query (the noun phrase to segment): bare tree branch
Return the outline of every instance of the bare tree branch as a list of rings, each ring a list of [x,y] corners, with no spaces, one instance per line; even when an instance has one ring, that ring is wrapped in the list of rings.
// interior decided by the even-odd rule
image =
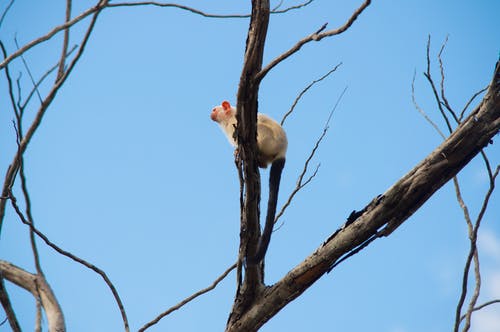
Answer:
[[[59,67],[59,64],[57,63],[48,70],[41,76],[37,82],[36,82],[32,79],[33,88],[31,90],[22,104],[18,102],[21,115],[26,108],[35,92],[38,94],[40,85],[44,82],[47,77]],[[67,57],[68,57],[77,49],[77,45],[74,45],[69,51],[66,56]],[[27,68],[27,64],[25,64],[25,68]],[[20,57],[23,59],[23,56]],[[20,86],[19,89],[17,90],[20,90]],[[43,101],[39,102],[42,103]]]
[[[39,275],[34,275],[12,264],[2,260],[0,260],[0,274],[6,279],[20,287],[21,287],[30,292],[35,298],[40,297],[42,305],[46,314],[49,327],[49,331],[59,331],[63,332],[66,331],[63,314],[55,296],[49,285],[44,278]]]
[[[0,69],[4,68],[10,62],[33,47],[41,43],[50,39],[59,32],[64,30],[70,27],[91,15],[98,13],[104,9],[107,5],[107,1],[99,0],[97,4],[93,7],[86,10],[76,17],[69,21],[61,25],[57,26],[45,35],[38,38],[26,44],[15,52],[10,55],[6,58],[0,64]]]
[[[482,309],[488,306],[493,304],[500,303],[500,299],[496,299],[484,303],[472,309],[472,311],[477,311]],[[460,317],[461,322],[466,316],[465,314]]]
[[[42,332],[42,306],[40,297],[38,296],[39,297],[35,297],[36,305],[35,328],[35,332]]]
[[[437,89],[431,77],[431,71],[430,50],[431,37],[429,34],[428,38],[427,49],[427,69],[424,75],[427,79],[431,87],[434,94],[435,99],[441,114],[446,123],[447,128],[450,133],[453,131],[449,120],[442,106],[443,104],[440,99]]]
[[[478,96],[484,92],[489,88],[487,87],[485,87],[477,92],[471,97],[462,110],[459,117],[459,122],[461,122],[465,113],[470,105],[475,99]]]
[[[59,63],[59,67],[57,76],[56,81],[61,78],[64,74],[65,68],[65,64],[66,60],[69,41],[69,35],[70,31],[69,27],[65,29],[64,30],[63,46]],[[66,15],[65,19],[67,24],[70,21],[71,15],[72,0],[66,0]]]
[[[414,74],[411,87],[412,89],[412,100],[414,105],[416,109],[424,118],[436,131],[441,137],[443,140],[447,138],[446,137],[439,127],[421,108],[418,104],[415,97],[415,91],[414,87],[415,79],[415,72]]]
[[[283,215],[286,209],[290,204],[295,195],[313,179],[316,175],[320,166],[319,163],[311,176],[303,182],[303,178],[307,172],[309,164],[326,134],[329,128],[329,124],[334,112],[339,104],[347,89],[347,86],[342,92],[338,98],[326,121],[323,131],[319,138],[317,140],[314,146],[304,164],[303,170],[299,176],[297,181],[296,186],[290,195],[280,211],[275,218],[275,224],[282,215]],[[323,79],[339,66],[337,65],[334,69],[320,79],[315,81],[309,85],[307,89],[313,84]],[[276,230],[282,227],[283,223],[278,226]]]
[[[257,251],[260,234],[260,175],[257,160],[257,126],[258,94],[260,81],[256,79],[257,73],[261,70],[270,12],[270,5],[269,0],[252,0],[252,12],[247,36],[243,67],[238,89],[237,98],[238,112],[236,113],[237,125],[236,131],[239,157],[242,161],[242,171],[244,182],[244,200],[240,215],[240,237],[239,256],[254,257]],[[230,331],[252,304],[264,289],[263,280],[263,263],[253,264],[247,261],[245,267],[245,275],[242,287],[239,287],[226,327],[226,331]]]
[[[342,33],[349,29],[354,22],[361,13],[369,6],[371,2],[370,0],[366,0],[351,16],[344,25],[336,29],[329,30],[324,32],[320,32],[327,26],[324,25],[317,31],[302,39],[298,42],[291,48],[274,59],[259,72],[256,77],[257,80],[262,80],[269,71],[278,64],[301,49],[302,46],[312,41],[319,41],[324,38],[334,36]]]
[[[25,151],[34,134],[38,128],[48,108],[57,94],[60,88],[68,77],[81,56],[89,39],[95,25],[98,16],[103,8],[102,5],[107,3],[107,1],[101,1],[96,7],[101,8],[95,12],[84,36],[81,44],[74,58],[63,75],[59,80],[55,82],[51,90],[42,103],[30,127],[20,143],[19,148],[12,162],[7,171],[4,182],[0,199],[0,235],[5,212],[6,200],[8,193],[14,182],[19,166],[20,155],[24,154]]]
[[[314,1],[312,0],[308,0],[303,3],[293,6],[288,7],[282,10],[279,10],[279,6],[280,8],[283,1],[280,1],[279,5],[277,5],[272,11],[271,9],[271,14],[280,14],[285,13],[289,11],[299,9],[304,7],[308,5]]]
[[[467,225],[470,247],[464,268],[460,296],[456,308],[454,331],[458,332],[461,322],[465,317],[465,323],[462,331],[467,332],[471,326],[471,317],[479,297],[481,286],[481,281],[480,264],[477,245],[477,234],[482,218],[487,206],[495,185],[495,179],[498,174],[498,169],[493,173],[487,157],[481,148],[480,153],[485,163],[488,172],[490,183],[489,189],[485,196],[481,210],[474,224],[473,223],[469,210],[463,198],[457,176],[453,176],[453,180],[457,201],[462,211]],[[444,105],[455,121],[460,126],[464,110],[458,117],[445,96],[445,89],[444,84],[445,78],[442,54],[448,39],[446,38],[437,56],[439,63],[441,79],[440,87],[441,93],[440,98],[437,94],[435,86],[430,70],[430,35],[427,46],[427,72],[424,74],[433,90],[441,115],[447,124],[448,130],[452,132],[448,118],[440,105]],[[469,274],[472,262],[474,266],[474,290],[469,302],[468,308],[465,315],[461,316],[462,308],[464,304],[468,290]],[[429,119],[416,103],[414,95],[414,79],[412,85],[412,97],[416,108],[436,130],[444,140],[444,136],[437,125]],[[471,102],[478,94],[477,92],[463,108],[466,110]]]
[[[205,12],[195,8],[174,3],[166,3],[154,1],[140,1],[138,2],[131,2],[111,3],[107,5],[108,8],[117,7],[125,7],[144,6],[167,7],[171,7],[180,9],[185,10],[198,15],[209,18],[248,18],[252,15],[248,14],[214,14]],[[290,11],[302,8],[308,5],[314,1],[312,0],[305,1],[306,2],[280,10],[278,9],[281,5],[281,3],[273,9],[270,13],[273,14],[281,14]]]
[[[18,116],[19,118],[20,111],[18,107],[15,99],[14,90],[9,68],[10,67],[6,66],[5,71],[5,73],[8,85],[9,97],[14,113],[17,119]],[[0,43],[0,50],[1,50],[4,57],[8,56],[7,55],[7,52],[5,46],[1,40]]]
[[[22,155],[19,155],[20,160],[19,161],[20,168],[19,173],[21,181],[21,187],[23,194],[25,202],[26,208],[27,221],[32,225],[34,225],[34,221],[31,210],[31,201],[28,190],[27,186],[27,182],[24,170],[24,159]],[[43,272],[41,267],[40,260],[33,230],[30,227],[30,239],[36,271],[37,271],[37,274],[43,276]],[[20,116],[17,121],[17,128],[15,127],[17,139],[18,149],[21,139],[22,141],[21,124],[22,119]]]
[[[211,285],[197,292],[186,298],[177,304],[173,306],[159,315],[154,319],[146,324],[137,331],[142,332],[159,322],[160,320],[174,311],[177,310],[183,306],[199,296],[208,292],[214,289],[232,270],[236,268],[237,264],[235,263],[223,272],[219,277],[215,279]]]
[[[80,264],[90,269],[100,275],[103,279],[112,293],[119,308],[121,314],[125,329],[125,331],[129,332],[129,326],[127,316],[122,302],[116,289],[113,284],[104,271],[92,264],[76,256],[69,252],[62,249],[51,241],[41,232],[25,217],[20,209],[17,204],[17,200],[15,196],[10,191],[8,194],[12,206],[22,222],[26,225],[39,237],[50,247],[60,254],[67,257]]]
[[[335,72],[342,63],[339,63],[325,74],[321,77],[315,80],[314,80],[301,91],[296,98],[293,103],[290,109],[283,117],[280,123],[283,127],[283,125],[286,119],[294,110],[299,101],[307,91],[317,83],[320,82],[326,78],[332,73]]]
[[[12,6],[15,0],[11,0],[3,12],[0,18],[0,29],[6,16],[8,12]]]
[[[354,250],[373,237],[388,236],[406,220],[440,188],[452,178],[478,153],[500,129],[500,60],[496,65],[492,82],[482,102],[447,139],[412,170],[398,181],[382,195],[375,198],[359,213],[329,238],[308,257],[284,276],[281,280],[269,287],[265,291],[245,313],[229,331],[255,331],[289,303],[301,294],[332,267],[338,259]]]
[[[37,95],[41,105],[42,101],[43,103],[43,99],[37,85],[35,84],[35,80],[30,69],[26,60],[23,54],[21,54],[20,57],[31,81],[34,87],[33,91],[36,92]],[[19,49],[19,45],[17,39],[18,38],[14,38],[14,41],[17,48]],[[21,109],[20,112],[21,117],[22,117],[23,109]],[[20,86],[19,89],[20,91]]]
[[[448,40],[448,36],[446,36],[445,41],[444,41],[438,54],[438,60],[440,69],[441,81],[440,86],[442,103],[453,117],[456,123],[460,123],[457,115],[450,105],[445,95],[445,91],[444,82],[445,80],[444,67],[442,59],[442,54],[444,50]]]
[[[474,293],[470,301],[468,309],[465,315],[465,325],[462,331],[468,331],[470,328],[471,315],[474,310],[479,295],[480,285],[479,262],[477,252],[477,234],[485,212],[486,212],[489,201],[495,187],[495,180],[499,173],[500,169],[500,165],[498,165],[490,177],[490,185],[488,190],[484,197],[482,205],[477,217],[474,225],[471,230],[472,223],[470,219],[466,219],[469,229],[470,248],[469,251],[464,269],[462,284],[462,291],[456,311],[454,331],[456,332],[459,330],[460,322],[462,321],[461,316],[461,309],[464,302],[467,289],[468,274],[470,269],[471,261],[474,260],[475,274],[475,278],[476,280]],[[467,208],[463,206],[464,214],[468,214]],[[457,198],[459,197],[457,193]],[[463,200],[461,204],[462,207]]]
[[[21,329],[18,321],[14,311],[11,304],[9,297],[4,284],[4,278],[3,273],[0,269],[0,302],[2,305],[6,314],[6,320],[8,320],[13,332],[21,332]],[[4,321],[0,326],[3,325]]]

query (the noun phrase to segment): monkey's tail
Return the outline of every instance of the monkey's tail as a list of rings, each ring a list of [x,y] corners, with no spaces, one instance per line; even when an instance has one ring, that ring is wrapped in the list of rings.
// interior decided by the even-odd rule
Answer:
[[[285,159],[284,158],[278,159],[273,162],[270,170],[269,181],[269,194],[267,212],[265,224],[264,229],[260,238],[256,254],[251,261],[254,263],[259,263],[264,257],[267,251],[273,229],[275,218],[278,196],[281,177],[282,171],[284,167],[285,163]]]

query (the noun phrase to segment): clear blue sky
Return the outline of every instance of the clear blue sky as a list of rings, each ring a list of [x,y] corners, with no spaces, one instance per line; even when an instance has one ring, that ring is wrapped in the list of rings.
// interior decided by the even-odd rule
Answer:
[[[82,59],[54,101],[26,154],[26,168],[36,224],[53,242],[105,270],[122,297],[133,331],[196,290],[206,287],[236,259],[239,236],[239,189],[232,149],[209,116],[211,108],[225,99],[235,102],[249,19],[210,19],[172,8],[137,7],[109,9],[102,13]],[[424,1],[374,1],[347,33],[304,46],[302,50],[275,68],[261,84],[259,110],[280,120],[305,86],[342,61],[338,71],[308,92],[285,125],[290,142],[280,195],[281,203],[294,188],[296,179],[336,100],[347,85],[347,91],[335,113],[329,131],[312,164],[322,163],[315,180],[298,194],[283,218],[284,226],[274,233],[266,261],[266,282],[274,282],[313,251],[342,224],[352,210],[363,208],[373,197],[385,191],[438,145],[441,139],[414,109],[411,98],[411,81],[416,71],[416,96],[421,107],[445,130],[423,74],[426,63],[425,52],[428,34],[432,36],[432,57],[436,55],[447,35],[449,39],[444,54],[447,98],[459,111],[472,94],[488,84],[500,50],[500,1]],[[261,331],[342,331],[429,332],[451,330],[467,249],[467,229],[450,183],[389,238],[380,239],[324,277],[271,320]],[[39,241],[43,269],[63,308],[69,331],[121,331],[121,318],[111,294],[98,275],[56,253]],[[305,9],[271,17],[264,60],[265,64],[328,21],[328,28],[339,27],[362,1],[315,1]],[[223,331],[234,298],[236,278],[233,272],[214,290],[167,317],[150,331]],[[15,35],[21,46],[64,21],[64,1],[17,1],[0,28],[0,37],[12,53]],[[500,196],[495,193],[480,233],[484,300],[500,297]],[[27,229],[8,208],[0,240],[0,258],[34,272]],[[4,174],[16,148],[5,80],[2,72],[0,90],[0,174]],[[488,182],[482,160],[474,160],[459,175],[472,216],[476,216]],[[39,77],[59,59],[61,34],[47,43],[28,52],[25,57],[35,77]],[[25,330],[33,329],[35,303],[27,292],[8,286],[16,310]],[[182,2],[213,13],[248,13],[250,1],[223,1],[214,5],[191,1]],[[474,332],[494,332],[500,328],[500,305],[474,316]],[[12,62],[13,78],[22,70],[23,95],[31,88],[21,61]],[[494,166],[500,162],[500,152],[497,141],[486,150]],[[84,20],[71,35],[71,44],[79,43],[88,20]],[[94,4],[88,1],[74,1],[73,16]],[[39,105],[35,101],[28,112],[25,127]],[[46,95],[53,77],[40,90]],[[432,73],[440,79],[436,61]]]

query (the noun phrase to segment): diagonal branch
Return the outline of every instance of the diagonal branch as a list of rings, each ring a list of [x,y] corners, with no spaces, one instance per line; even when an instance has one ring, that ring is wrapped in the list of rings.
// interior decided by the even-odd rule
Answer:
[[[323,139],[326,135],[329,128],[329,124],[334,112],[335,111],[347,89],[347,86],[342,92],[337,100],[337,101],[330,113],[324,126],[323,131],[319,138],[317,140],[314,146],[304,164],[303,170],[299,176],[297,181],[296,186],[290,195],[288,199],[280,211],[275,218],[275,224],[282,215],[283,215],[286,209],[290,204],[296,194],[304,187],[311,182],[316,175],[319,169],[320,164],[317,165],[313,173],[304,181],[304,177],[307,172],[309,164],[316,152]],[[320,80],[326,77],[326,76],[333,71],[330,71],[327,75],[323,76]],[[283,223],[276,229],[276,230],[282,227]]]
[[[487,91],[488,87],[486,87],[476,92],[468,101],[465,105],[460,114],[459,118],[459,122],[461,122],[465,113],[466,112],[468,108],[475,99],[476,98],[481,94],[486,91]]]
[[[36,298],[40,297],[42,305],[46,314],[49,327],[49,331],[59,331],[63,332],[66,331],[62,310],[61,309],[54,294],[49,285],[44,278],[30,273],[12,264],[2,260],[0,260],[0,273],[2,277],[30,292]]]
[[[325,29],[327,25],[324,25],[317,31],[313,33],[302,39],[298,42],[291,48],[274,59],[259,72],[256,77],[257,80],[262,80],[268,72],[278,64],[300,50],[302,46],[312,41],[319,41],[324,38],[333,36],[338,35],[344,32],[351,27],[361,13],[369,6],[371,2],[370,0],[366,0],[351,16],[344,25],[336,29],[328,30],[322,33],[321,31]]]
[[[51,90],[42,103],[30,127],[19,144],[19,148],[15,155],[11,164],[10,164],[5,177],[1,195],[0,198],[0,235],[1,233],[2,224],[5,213],[5,210],[8,193],[15,180],[15,176],[19,168],[19,164],[20,156],[22,156],[27,148],[34,134],[38,128],[48,108],[51,104],[58,92],[77,63],[81,56],[89,39],[95,25],[97,19],[102,9],[102,5],[108,3],[105,1],[100,1],[96,7],[101,9],[95,12],[80,45],[77,53],[62,76],[54,84]]]
[[[338,230],[302,262],[285,275],[280,281],[266,289],[263,296],[242,316],[232,331],[245,331],[258,329],[285,306],[299,296],[333,266],[338,259],[354,250],[374,236],[388,236],[395,230],[429,199],[434,193],[452,178],[489,143],[490,139],[500,131],[500,60],[496,65],[492,83],[482,102],[445,141],[382,195],[373,199],[351,222]]]
[[[290,109],[283,117],[280,123],[283,127],[283,125],[287,117],[291,114],[292,114],[296,106],[305,93],[312,87],[317,83],[320,82],[326,78],[331,74],[337,70],[338,68],[342,63],[339,63],[330,70],[325,74],[319,78],[315,80],[314,80],[301,91],[296,98],[293,103]]]
[[[193,300],[199,296],[204,294],[214,289],[232,270],[236,268],[237,264],[236,263],[227,268],[221,275],[215,279],[211,285],[195,293],[181,301],[177,304],[168,309],[159,315],[154,319],[146,324],[137,331],[142,332],[156,324],[163,318],[173,312],[177,310],[186,304]]]
[[[125,330],[127,332],[129,331],[129,326],[128,321],[124,307],[122,302],[116,289],[113,284],[104,271],[92,264],[76,256],[69,252],[62,249],[58,246],[48,239],[48,237],[38,230],[23,214],[17,204],[16,196],[13,196],[12,192],[9,192],[9,198],[11,202],[12,206],[22,222],[26,225],[39,237],[50,247],[60,254],[67,257],[80,264],[86,267],[100,275],[110,289],[116,301],[123,319]]]

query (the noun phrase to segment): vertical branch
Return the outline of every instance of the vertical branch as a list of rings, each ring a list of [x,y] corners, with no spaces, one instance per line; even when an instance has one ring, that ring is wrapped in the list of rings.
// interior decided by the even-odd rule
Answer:
[[[256,77],[262,67],[263,55],[270,13],[270,5],[269,0],[252,0],[252,11],[246,43],[244,62],[237,95],[237,135],[239,156],[242,162],[241,172],[244,180],[244,193],[241,212],[240,239],[239,257],[252,257],[256,254],[260,233],[259,211],[260,197],[260,175],[257,160],[257,144],[256,140],[257,128],[258,95],[260,82]],[[247,264],[245,268],[245,274],[243,284],[236,296],[235,302],[227,324],[227,329],[244,314],[259,295],[263,287],[263,264]]]
[[[259,213],[260,191],[260,177],[257,160],[257,145],[256,141],[257,127],[258,94],[260,82],[255,77],[262,67],[264,47],[269,19],[270,9],[269,0],[252,0],[252,13],[246,45],[246,49],[243,68],[238,90],[237,101],[238,110],[237,117],[237,130],[240,156],[243,163],[243,173],[245,192],[242,214],[242,243],[246,242],[245,257],[251,257],[255,254],[260,233]],[[262,275],[255,270],[255,266],[247,266],[246,278],[251,289],[261,282]]]
[[[4,272],[0,271],[0,303],[1,303],[13,332],[21,332],[21,329],[18,321],[14,311],[11,304],[8,294],[5,288],[4,281],[3,273]]]
[[[64,74],[65,68],[65,62],[66,60],[69,41],[69,34],[70,30],[68,26],[64,31],[64,34],[62,51],[59,63],[59,67],[57,76],[56,81],[60,79]],[[67,0],[66,3],[65,24],[69,22],[71,18],[71,14],[72,0]]]

